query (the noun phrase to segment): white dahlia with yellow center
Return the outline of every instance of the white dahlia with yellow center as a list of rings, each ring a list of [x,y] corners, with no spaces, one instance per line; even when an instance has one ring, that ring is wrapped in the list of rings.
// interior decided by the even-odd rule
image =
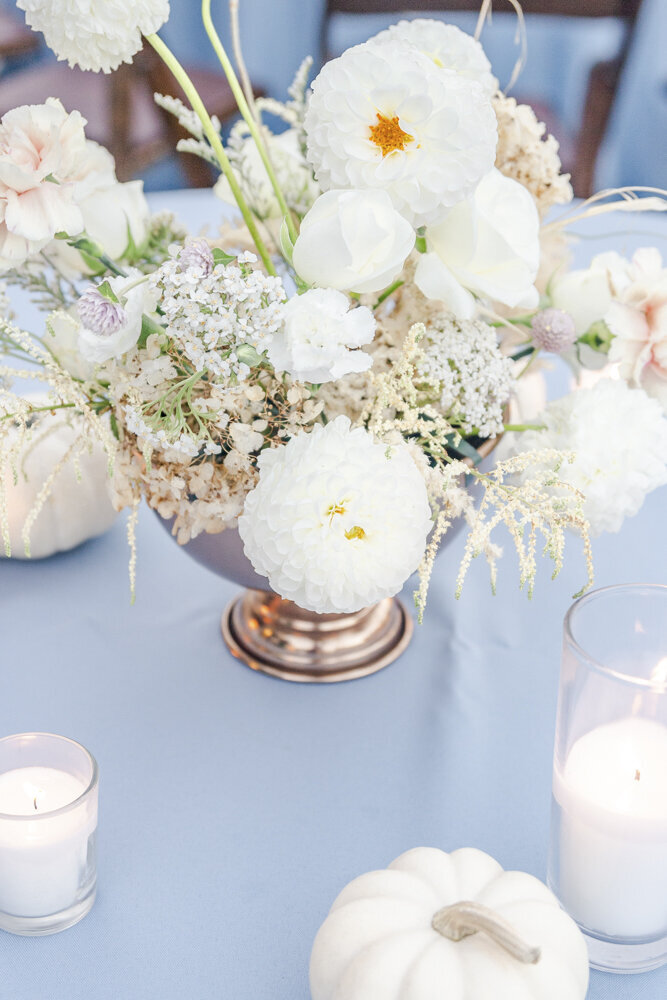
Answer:
[[[316,613],[356,612],[398,592],[421,561],[432,522],[425,484],[405,444],[389,449],[363,428],[352,428],[347,416],[340,416],[327,425],[295,435],[286,446],[263,451],[259,457],[260,481],[248,495],[238,527],[247,555],[257,572],[267,577],[273,591]]]
[[[43,33],[47,44],[60,60],[66,60],[71,67],[78,66],[85,70],[112,72],[123,62],[130,63],[143,44],[142,36],[157,32],[169,18],[169,0],[65,0],[17,0],[17,6],[26,12],[26,21],[32,29]]]
[[[403,20],[374,36],[370,41],[378,45],[393,41],[406,42],[415,46],[418,50],[431,59],[437,67],[454,71],[462,77],[475,81],[481,85],[485,93],[491,97],[498,91],[498,81],[491,71],[491,65],[481,44],[471,36],[454,25],[433,19],[419,18],[411,20]]]
[[[385,189],[400,214],[416,227],[440,221],[451,206],[468,196],[494,164],[498,128],[490,98],[479,83],[449,69],[441,68],[411,43],[390,40],[380,45],[373,41],[348,49],[343,55],[326,64],[314,82],[305,119],[308,158],[323,189]]]

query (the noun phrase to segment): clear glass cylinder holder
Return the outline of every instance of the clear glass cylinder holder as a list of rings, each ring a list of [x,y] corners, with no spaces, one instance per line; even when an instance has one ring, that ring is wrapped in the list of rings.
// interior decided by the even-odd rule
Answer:
[[[592,967],[607,971],[630,973],[656,968],[667,962],[667,586],[638,584],[613,586],[594,591],[575,602],[566,615],[554,758],[552,816],[548,884],[586,936]]]
[[[52,734],[28,733],[0,738],[0,929],[21,935],[36,936],[51,934],[67,929],[83,918],[92,907],[96,892],[96,836],[98,812],[98,768],[95,759],[83,746],[70,739]]]

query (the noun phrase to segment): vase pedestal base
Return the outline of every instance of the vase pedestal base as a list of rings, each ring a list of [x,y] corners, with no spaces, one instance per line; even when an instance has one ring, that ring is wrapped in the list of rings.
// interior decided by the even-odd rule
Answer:
[[[254,670],[286,680],[310,683],[334,682],[355,679],[374,673],[397,659],[409,644],[413,631],[413,620],[397,598],[388,598],[371,607],[352,614],[319,614],[307,611],[271,592],[247,589],[230,603],[222,617],[222,634],[232,654]]]

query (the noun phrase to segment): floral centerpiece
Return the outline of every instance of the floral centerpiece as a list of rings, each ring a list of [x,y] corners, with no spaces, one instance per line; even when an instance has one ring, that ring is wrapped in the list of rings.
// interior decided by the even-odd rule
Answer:
[[[183,69],[156,32],[169,16],[169,0],[93,0],[84,16],[75,0],[19,0],[18,5],[59,57],[85,69],[108,72],[133,58],[145,39],[170,67],[190,103],[155,95],[191,134],[178,147],[219,167],[218,196],[232,205],[214,241],[188,234],[170,215],[150,216],[139,182],[118,184],[111,155],[85,137],[85,121],[55,100],[10,111],[0,123],[0,264],[6,286],[21,285],[47,312],[43,330],[17,329],[5,307],[0,338],[6,357],[0,401],[0,450],[19,476],[21,451],[39,430],[41,414],[61,409],[81,431],[65,458],[75,460],[94,438],[106,448],[115,505],[132,509],[131,535],[141,497],[171,524],[179,542],[238,529],[248,560],[276,594],[317,615],[352,614],[395,595],[418,569],[417,607],[421,616],[437,547],[457,518],[470,528],[457,589],[473,556],[485,554],[495,579],[495,528],[505,523],[518,553],[522,582],[532,589],[538,536],[559,571],[567,528],[582,535],[590,572],[589,531],[615,530],[667,476],[667,272],[656,249],[643,249],[631,260],[603,253],[583,272],[568,267],[568,225],[590,214],[665,208],[661,192],[610,191],[554,216],[552,210],[573,200],[569,179],[561,170],[557,144],[529,108],[502,93],[478,37],[469,35],[439,20],[402,21],[328,63],[309,85],[310,59],[300,67],[286,102],[253,99],[239,47],[236,72],[211,20],[210,0],[202,0],[203,22],[242,112],[226,144]],[[576,370],[615,362],[615,375],[549,404],[543,412],[521,416],[521,388],[549,353],[562,354]],[[37,378],[52,394],[40,407],[10,389],[15,376]],[[503,434],[503,457],[489,470],[480,469],[481,454]],[[268,112],[287,126],[276,135],[263,121]],[[472,477],[482,490],[479,505],[467,487]],[[8,540],[5,504],[0,501],[0,524]],[[47,494],[57,468],[45,481],[37,506]]]

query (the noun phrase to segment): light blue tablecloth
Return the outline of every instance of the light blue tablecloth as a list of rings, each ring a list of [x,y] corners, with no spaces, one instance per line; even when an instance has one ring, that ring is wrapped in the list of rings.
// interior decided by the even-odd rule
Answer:
[[[83,742],[98,757],[101,773],[99,897],[91,913],[78,926],[52,938],[28,939],[0,933],[0,999],[14,1000],[308,1000],[307,966],[312,940],[334,897],[348,880],[421,843],[450,850],[471,844],[491,853],[507,868],[524,869],[544,878],[548,840],[552,748],[563,616],[584,575],[575,539],[562,576],[553,584],[544,565],[532,603],[518,592],[516,567],[509,552],[501,567],[498,597],[491,597],[485,566],[474,564],[460,602],[451,596],[463,540],[455,540],[436,565],[426,622],[401,660],[372,678],[331,686],[298,686],[254,674],[227,654],[219,633],[219,615],[235,590],[181,553],[150,512],[143,509],[139,527],[138,602],[129,607],[124,523],[76,551],[36,564],[0,561],[0,735],[36,729],[61,733]],[[598,585],[636,581],[664,582],[667,535],[664,489],[653,494],[621,532],[594,543]],[[589,1000],[659,1000],[667,994],[667,969],[633,978],[593,974]],[[203,191],[169,198],[192,228],[217,217],[218,205]],[[647,235],[621,235],[619,219],[611,220],[614,247],[625,251],[667,233],[666,220],[649,218],[632,223]],[[601,247],[595,240],[581,247],[583,259]]]

